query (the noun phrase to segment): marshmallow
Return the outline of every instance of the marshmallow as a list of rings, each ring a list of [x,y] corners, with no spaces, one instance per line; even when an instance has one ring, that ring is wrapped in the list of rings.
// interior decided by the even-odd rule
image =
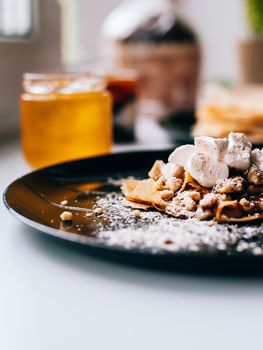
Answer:
[[[195,152],[189,160],[187,166],[188,170],[193,178],[199,182],[202,186],[207,187],[212,187],[219,181],[228,178],[229,174],[229,170],[227,165],[222,161],[217,161],[212,158],[212,154],[211,156],[205,153],[201,152]]]
[[[230,133],[228,137],[229,141],[229,144],[227,152],[224,158],[224,162],[230,167],[243,171],[247,170],[250,166],[251,164],[251,150],[252,146],[251,144],[243,133]]]
[[[161,169],[161,173],[162,175],[165,179],[166,180],[171,177],[178,177],[182,174],[183,170],[184,169],[180,166],[176,165],[172,163],[166,163]]]
[[[184,145],[177,148],[171,153],[168,159],[169,162],[173,164],[178,166],[185,167],[189,159],[193,154],[195,151],[195,147],[196,146],[187,144],[188,145]]]
[[[251,152],[252,145],[251,144],[243,133],[230,133],[228,139],[222,138],[215,138],[204,136],[200,137],[196,137],[194,141],[195,145],[187,145],[181,146],[174,150],[169,157],[169,163],[164,166],[161,171],[164,178],[166,179],[170,177],[180,177],[183,168],[188,169],[192,177],[198,181],[203,187],[213,187],[217,182],[228,178],[229,174],[229,167],[230,167],[243,171],[247,170],[251,165],[251,161],[263,172],[263,149],[261,150],[257,149]]]
[[[253,150],[252,149],[251,156],[252,163],[256,165],[259,170],[263,172],[263,149],[261,149],[261,150],[257,148]]]
[[[208,154],[212,157],[217,160],[223,160],[224,157],[227,151],[228,145],[228,140],[224,138],[215,138],[206,136],[203,136],[199,137],[195,137],[194,142],[196,147],[196,151],[199,152],[203,152]]]

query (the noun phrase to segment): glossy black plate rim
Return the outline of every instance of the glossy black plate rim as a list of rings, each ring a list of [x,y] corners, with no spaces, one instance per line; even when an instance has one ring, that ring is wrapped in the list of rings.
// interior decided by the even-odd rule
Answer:
[[[53,228],[37,222],[33,220],[22,215],[13,208],[9,203],[7,197],[9,191],[12,191],[12,187],[19,181],[23,181],[23,179],[31,175],[36,174],[42,172],[48,172],[61,166],[73,165],[88,162],[92,160],[107,158],[116,158],[120,156],[124,156],[128,154],[132,155],[136,155],[144,153],[149,154],[155,153],[160,154],[165,154],[169,155],[173,149],[168,148],[161,150],[145,150],[141,151],[139,150],[124,152],[117,152],[106,155],[99,156],[79,159],[72,161],[64,162],[53,165],[35,170],[24,175],[11,182],[5,189],[3,193],[3,201],[5,206],[11,214],[21,222],[30,227],[40,232],[46,233],[51,236],[62,239],[79,244],[84,244],[91,247],[130,253],[133,254],[140,254],[153,255],[153,253],[146,249],[129,248],[127,250],[122,247],[115,245],[108,245],[101,241],[95,238],[84,236],[79,235],[76,233],[71,233],[69,234],[65,231]],[[167,255],[160,252],[156,252],[155,255],[159,255],[162,256]],[[178,256],[185,254],[178,253]]]
[[[45,233],[52,237],[96,249],[103,252],[111,252],[118,255],[142,257],[144,259],[150,259],[149,261],[156,258],[162,263],[165,262],[172,263],[172,265],[186,265],[199,264],[204,268],[210,270],[210,269],[214,270],[215,265],[220,271],[223,269],[228,268],[230,273],[231,269],[235,271],[242,269],[244,271],[252,267],[255,273],[258,270],[263,271],[263,257],[259,256],[238,255],[216,254],[206,254],[190,252],[174,252],[170,254],[167,252],[153,252],[148,249],[139,249],[135,247],[127,249],[121,246],[113,245],[109,245],[102,241],[95,238],[80,235],[72,233],[69,234],[65,231],[53,228],[35,221],[22,215],[10,206],[7,199],[8,192],[12,190],[13,185],[18,181],[23,181],[24,178],[38,172],[47,171],[51,170],[60,166],[84,163],[92,159],[116,157],[126,155],[127,153],[137,155],[143,153],[153,153],[153,152],[169,154],[170,150],[155,151],[153,150],[143,151],[137,151],[114,153],[109,155],[82,159],[70,162],[66,162],[34,171],[27,174],[15,180],[7,186],[3,193],[3,201],[6,207],[13,216],[26,225],[36,230],[41,233]],[[192,271],[193,266],[189,267]]]

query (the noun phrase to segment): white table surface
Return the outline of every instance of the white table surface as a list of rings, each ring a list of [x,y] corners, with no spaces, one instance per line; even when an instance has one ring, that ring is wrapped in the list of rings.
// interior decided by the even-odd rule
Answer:
[[[26,227],[10,215],[1,202],[0,260],[0,349],[4,350],[113,349],[177,349],[210,349],[262,349],[263,278],[236,278],[210,277],[185,274],[160,272],[126,266],[94,257],[38,233]],[[17,142],[6,145],[0,145],[0,193],[12,180],[30,170],[22,159]]]

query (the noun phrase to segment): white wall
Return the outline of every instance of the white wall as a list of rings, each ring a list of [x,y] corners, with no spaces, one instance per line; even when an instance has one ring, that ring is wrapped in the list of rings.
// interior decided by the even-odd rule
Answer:
[[[198,33],[202,44],[204,56],[203,75],[205,79],[217,78],[222,79],[237,79],[238,71],[236,52],[236,46],[237,40],[244,34],[244,21],[242,11],[243,0],[174,0],[178,2],[178,6],[185,18],[187,18]],[[77,4],[78,20],[78,38],[83,61],[91,58],[96,57],[96,50],[98,46],[98,36],[100,33],[100,26],[108,12],[120,2],[119,0],[76,0]]]
[[[85,60],[92,60],[96,58],[100,43],[100,29],[103,21],[110,11],[120,3],[120,0],[76,0],[77,5],[78,27],[78,35],[81,58],[85,64]]]
[[[38,19],[38,24],[33,37],[27,41],[0,42],[0,143],[8,134],[19,130],[19,108],[18,104],[19,98],[22,88],[22,74],[26,72],[53,69],[61,69],[60,30],[60,8],[55,0],[37,0],[33,1],[39,10]]]
[[[213,78],[226,79],[232,79],[236,80],[238,76],[238,68],[237,45],[238,40],[244,36],[245,32],[244,0],[181,0],[181,10],[184,15],[194,27],[199,34],[203,49],[204,61],[203,69],[204,77],[209,79]]]

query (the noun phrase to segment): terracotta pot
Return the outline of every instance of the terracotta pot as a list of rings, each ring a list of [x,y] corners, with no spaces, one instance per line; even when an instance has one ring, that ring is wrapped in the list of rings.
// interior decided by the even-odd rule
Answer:
[[[238,46],[239,56],[240,80],[244,83],[263,83],[263,38],[255,38],[253,39],[249,39],[241,41]]]

